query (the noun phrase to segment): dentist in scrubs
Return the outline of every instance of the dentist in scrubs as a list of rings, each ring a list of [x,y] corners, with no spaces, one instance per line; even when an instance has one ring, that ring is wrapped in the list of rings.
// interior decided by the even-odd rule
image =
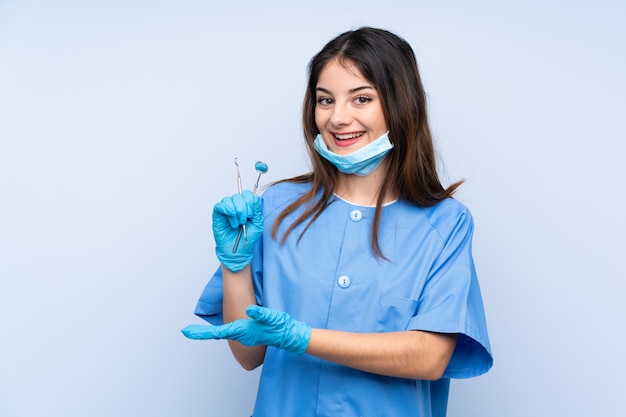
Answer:
[[[233,355],[243,368],[250,370],[263,365],[253,417],[302,417],[325,416],[366,417],[445,417],[450,379],[475,377],[488,371],[493,364],[483,305],[472,255],[473,220],[469,209],[451,197],[461,182],[444,187],[438,177],[432,136],[429,128],[426,99],[413,50],[405,40],[386,30],[365,27],[343,33],[330,41],[309,63],[309,78],[303,106],[303,132],[312,163],[312,172],[273,184],[260,197],[246,190],[214,205],[213,228],[220,267],[200,297],[195,313],[212,324],[186,326],[184,335],[192,339],[228,339]],[[243,242],[232,252],[241,225],[245,225],[248,243]]]

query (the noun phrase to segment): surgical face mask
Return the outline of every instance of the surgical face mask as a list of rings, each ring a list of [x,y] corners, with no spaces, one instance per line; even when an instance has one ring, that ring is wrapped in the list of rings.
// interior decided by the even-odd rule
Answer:
[[[320,155],[336,166],[339,171],[348,174],[353,174],[361,176],[367,176],[381,163],[384,157],[393,147],[389,140],[388,132],[377,139],[368,144],[364,147],[348,155],[339,155],[331,151],[327,146],[323,139],[322,135],[318,134],[314,141],[314,147]]]

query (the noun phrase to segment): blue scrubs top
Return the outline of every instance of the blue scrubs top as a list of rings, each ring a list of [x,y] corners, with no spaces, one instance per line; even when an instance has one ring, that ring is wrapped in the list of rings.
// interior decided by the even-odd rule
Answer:
[[[378,259],[371,252],[371,229],[375,208],[354,205],[336,197],[298,241],[307,221],[293,230],[283,245],[279,243],[285,231],[301,213],[301,208],[287,217],[280,226],[277,241],[271,238],[271,229],[278,214],[310,188],[307,184],[281,183],[269,188],[263,195],[265,230],[251,265],[257,301],[259,305],[286,312],[296,319],[309,323],[312,327],[353,332],[384,332],[414,330],[459,334],[455,351],[442,379],[434,382],[376,375],[329,362],[305,354],[297,355],[272,347],[267,348],[253,417],[293,417],[334,416],[359,417],[381,416],[390,417],[445,417],[450,378],[467,378],[486,373],[493,364],[482,301],[471,252],[473,221],[468,209],[454,199],[446,199],[433,207],[423,208],[399,200],[383,207],[379,232],[380,248],[389,261]],[[222,324],[222,276],[219,268],[200,297],[195,313],[213,324]]]

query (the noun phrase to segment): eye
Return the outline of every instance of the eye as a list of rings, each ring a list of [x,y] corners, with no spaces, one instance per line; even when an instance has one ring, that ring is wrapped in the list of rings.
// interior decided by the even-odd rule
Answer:
[[[318,97],[317,100],[317,104],[321,106],[327,106],[331,104],[332,104],[333,100],[331,98],[325,97]]]
[[[372,101],[372,98],[368,96],[362,95],[356,97],[355,100],[354,100],[356,104],[366,104]]]

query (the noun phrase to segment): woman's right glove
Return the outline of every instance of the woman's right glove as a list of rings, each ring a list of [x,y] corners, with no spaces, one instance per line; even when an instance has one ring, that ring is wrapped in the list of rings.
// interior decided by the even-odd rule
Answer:
[[[216,244],[216,254],[221,263],[232,272],[238,272],[252,261],[254,245],[262,235],[263,229],[263,222],[262,205],[260,197],[245,189],[241,194],[236,194],[230,197],[226,197],[214,206],[213,215],[213,231]],[[237,252],[232,252],[236,241],[241,225],[246,225],[246,233],[247,239],[242,235],[238,244]]]

